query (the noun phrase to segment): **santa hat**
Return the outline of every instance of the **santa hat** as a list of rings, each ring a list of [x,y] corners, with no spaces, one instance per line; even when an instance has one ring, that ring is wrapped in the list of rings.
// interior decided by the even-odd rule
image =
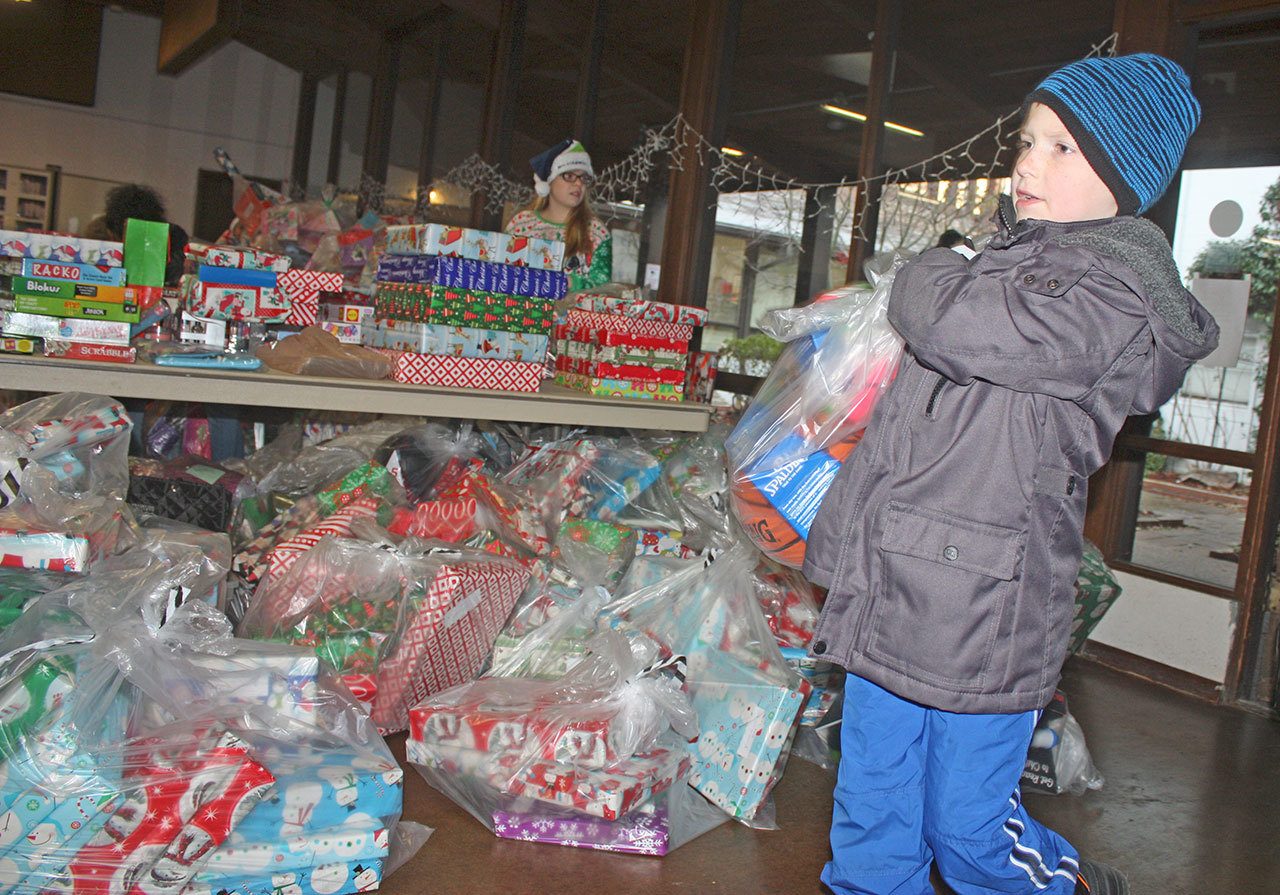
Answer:
[[[594,177],[590,156],[580,142],[574,139],[566,139],[530,159],[534,174],[535,191],[539,196],[544,197],[550,194],[550,182],[556,177],[571,171],[580,171]]]

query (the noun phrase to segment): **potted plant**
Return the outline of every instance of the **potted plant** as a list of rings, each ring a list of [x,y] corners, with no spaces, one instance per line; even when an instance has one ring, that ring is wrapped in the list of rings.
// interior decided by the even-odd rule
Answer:
[[[738,372],[754,376],[766,376],[782,351],[782,343],[762,333],[754,333],[746,337],[730,339],[721,347],[717,365],[718,369],[728,372]]]

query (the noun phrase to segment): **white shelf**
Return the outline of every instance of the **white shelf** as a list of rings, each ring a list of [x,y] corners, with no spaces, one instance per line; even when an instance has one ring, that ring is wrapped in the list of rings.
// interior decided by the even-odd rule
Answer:
[[[39,357],[0,355],[0,388],[46,392],[78,391],[124,398],[139,398],[435,417],[551,424],[620,427],[686,432],[707,431],[710,409],[707,405],[590,396],[547,382],[538,393],[468,390],[402,384],[384,380],[364,380],[294,375],[270,371],[201,370],[158,367],[147,363],[121,364]]]

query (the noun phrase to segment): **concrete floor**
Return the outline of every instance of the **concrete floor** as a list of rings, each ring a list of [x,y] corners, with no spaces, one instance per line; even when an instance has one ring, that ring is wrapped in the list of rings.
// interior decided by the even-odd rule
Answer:
[[[1027,794],[1026,802],[1037,816],[1068,837],[1085,854],[1121,866],[1129,875],[1134,895],[1274,895],[1280,891],[1280,724],[1235,710],[1213,707],[1079,659],[1070,662],[1063,684],[1106,785],[1081,797]],[[636,857],[496,839],[465,812],[428,787],[415,770],[407,772],[406,817],[435,827],[435,833],[418,855],[383,884],[387,895],[460,895],[481,892],[509,895],[647,895],[716,892],[770,895],[816,895],[826,891],[816,879],[829,854],[826,838],[831,807],[832,776],[809,763],[793,759],[776,791],[778,831],[756,832],[731,822],[662,858]],[[392,748],[403,757],[403,738],[395,739]]]

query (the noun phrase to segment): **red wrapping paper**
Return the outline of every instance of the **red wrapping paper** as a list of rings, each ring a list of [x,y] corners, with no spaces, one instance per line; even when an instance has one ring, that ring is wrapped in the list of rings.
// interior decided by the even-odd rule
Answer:
[[[544,369],[541,363],[523,362],[491,359],[429,355],[378,349],[393,360],[391,378],[397,382],[459,388],[470,388],[524,392],[536,392],[540,386]]]
[[[496,559],[442,564],[401,632],[396,646],[380,663],[378,677],[378,698],[371,717],[383,732],[404,730],[409,724],[409,708],[431,694],[472,679],[478,673],[499,632],[524,589],[530,574],[521,564]]]
[[[571,326],[567,324],[559,324],[554,331],[554,339],[559,340],[590,342],[604,346],[638,347],[637,348],[684,352],[688,351],[689,343],[688,339],[651,337],[587,326]]]
[[[267,581],[273,581],[288,571],[302,554],[314,547],[324,536],[352,537],[354,523],[361,519],[376,518],[380,499],[372,497],[360,497],[317,524],[300,533],[278,543],[267,554]]]
[[[632,364],[622,365],[576,358],[561,355],[556,358],[556,370],[602,379],[623,379],[635,381],[648,381],[673,384],[684,384],[686,372],[682,369],[656,368]]]
[[[645,337],[684,341],[687,345],[693,334],[693,326],[665,321],[636,319],[620,315],[575,309],[571,309],[566,316],[566,326],[572,329],[583,327],[590,329],[599,329],[639,337]]]

